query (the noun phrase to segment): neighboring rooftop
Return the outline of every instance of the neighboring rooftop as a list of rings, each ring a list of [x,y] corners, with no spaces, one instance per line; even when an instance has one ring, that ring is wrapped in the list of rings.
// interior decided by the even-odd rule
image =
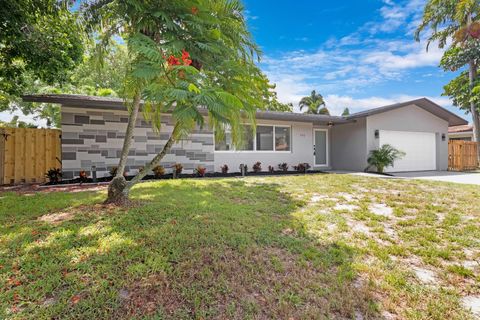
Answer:
[[[261,111],[257,112],[257,118],[263,119],[308,122],[312,122],[321,124],[328,123],[338,124],[351,122],[356,119],[392,110],[414,104],[427,111],[448,122],[449,126],[453,126],[468,125],[467,121],[444,108],[430,100],[425,98],[418,99],[381,107],[367,110],[355,113],[348,116],[337,116],[319,115],[300,113],[269,111]],[[29,102],[56,103],[71,107],[77,107],[121,110],[125,110],[124,102],[122,98],[66,94],[40,94],[38,95],[25,95],[22,97],[24,101]]]
[[[473,132],[473,126],[471,125],[461,125],[459,126],[452,126],[448,128],[448,133],[458,133],[469,132]]]

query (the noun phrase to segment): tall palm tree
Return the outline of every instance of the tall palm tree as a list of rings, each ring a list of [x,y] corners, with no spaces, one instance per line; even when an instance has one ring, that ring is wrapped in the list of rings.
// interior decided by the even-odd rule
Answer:
[[[478,47],[480,23],[480,4],[478,0],[428,0],[424,10],[422,22],[417,29],[415,35],[415,40],[420,41],[420,33],[425,30],[429,30],[430,34],[428,38],[427,51],[429,44],[433,41],[438,41],[438,46],[441,48],[445,47],[449,39],[455,39],[451,47],[457,47],[465,51],[467,58],[461,65],[468,64],[469,76],[470,92],[472,92],[478,77],[477,70],[479,66],[479,59],[476,53],[468,55],[468,52],[475,52],[469,49],[473,43]],[[470,102],[470,111],[472,115],[474,134],[477,142],[478,156],[480,161],[480,116],[479,107],[472,98]]]
[[[313,114],[321,114],[328,115],[330,114],[328,110],[325,106],[325,102],[322,95],[313,90],[310,96],[307,96],[302,98],[299,103],[300,108],[300,112],[303,108],[307,109],[306,113]]]

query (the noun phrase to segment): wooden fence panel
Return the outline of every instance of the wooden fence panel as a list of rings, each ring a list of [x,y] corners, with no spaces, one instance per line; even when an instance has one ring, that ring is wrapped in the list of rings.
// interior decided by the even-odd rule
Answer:
[[[477,146],[476,142],[469,141],[455,140],[451,140],[448,144],[448,148],[449,160],[448,169],[454,171],[459,171],[474,170],[478,168]]]
[[[2,128],[0,132],[0,184],[34,183],[46,181],[45,174],[48,169],[53,168],[61,168],[61,131],[56,129],[11,128]]]

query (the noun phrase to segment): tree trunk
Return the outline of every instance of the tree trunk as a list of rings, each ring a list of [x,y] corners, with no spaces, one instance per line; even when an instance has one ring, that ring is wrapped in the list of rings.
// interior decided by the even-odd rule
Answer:
[[[478,108],[472,100],[470,103],[470,109],[472,116],[473,128],[473,132],[474,138],[477,144],[477,160],[480,161],[480,117]],[[470,92],[472,92],[477,76],[477,66],[474,60],[469,62],[469,78]]]
[[[136,176],[126,184],[125,190],[127,190],[127,194],[130,189],[144,177],[159,163],[170,150],[172,146],[175,142],[178,137],[179,131],[179,126],[180,125],[176,124],[172,133],[161,151],[144,167],[142,171],[138,172]]]
[[[127,181],[124,176],[124,173],[132,140],[141,101],[140,93],[137,93],[134,97],[131,111],[127,127],[126,132],[119,163],[116,174],[109,185],[107,198],[104,203],[107,204],[112,203],[120,205],[125,205],[128,201],[128,190],[126,190]]]

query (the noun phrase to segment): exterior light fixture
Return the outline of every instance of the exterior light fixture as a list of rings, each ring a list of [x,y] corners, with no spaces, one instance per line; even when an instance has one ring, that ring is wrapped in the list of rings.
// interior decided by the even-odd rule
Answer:
[[[375,130],[374,135],[376,140],[377,139],[379,138],[379,130]]]
[[[446,136],[445,133],[442,133],[442,137],[441,135],[442,141],[444,141],[446,140]]]
[[[328,125],[329,128],[333,127],[334,123],[331,121],[329,121],[327,125]]]

